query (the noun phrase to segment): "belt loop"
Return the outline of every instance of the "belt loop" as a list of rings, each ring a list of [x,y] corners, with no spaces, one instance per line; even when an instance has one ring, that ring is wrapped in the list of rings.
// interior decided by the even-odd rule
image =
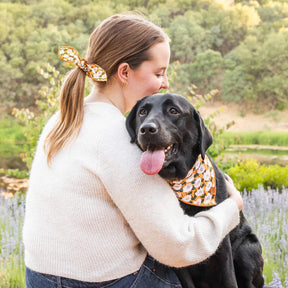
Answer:
[[[61,279],[62,278],[57,276],[57,288],[62,288]]]

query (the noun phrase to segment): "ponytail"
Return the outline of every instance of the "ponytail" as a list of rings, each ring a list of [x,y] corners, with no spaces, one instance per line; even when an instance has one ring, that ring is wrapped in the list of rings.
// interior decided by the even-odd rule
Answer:
[[[44,145],[44,149],[47,154],[47,163],[50,164],[53,156],[62,148],[74,138],[79,134],[81,126],[83,121],[84,113],[84,104],[85,82],[85,72],[78,68],[75,68],[69,73],[62,86],[60,94],[60,116],[54,128],[50,131],[45,140]]]

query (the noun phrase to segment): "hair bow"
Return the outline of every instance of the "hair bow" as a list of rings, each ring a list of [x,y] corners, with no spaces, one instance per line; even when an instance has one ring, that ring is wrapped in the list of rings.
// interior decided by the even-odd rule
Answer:
[[[96,81],[107,81],[107,75],[105,70],[98,65],[96,64],[88,64],[86,60],[79,57],[79,53],[78,52],[75,48],[68,46],[60,46],[58,50],[58,54],[61,60],[68,63],[73,63],[78,67],[85,72],[87,76]]]

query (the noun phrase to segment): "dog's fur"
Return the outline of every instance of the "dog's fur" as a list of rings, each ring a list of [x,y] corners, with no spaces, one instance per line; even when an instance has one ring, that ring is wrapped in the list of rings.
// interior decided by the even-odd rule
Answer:
[[[192,167],[200,153],[204,160],[206,151],[212,143],[212,137],[205,125],[198,111],[196,111],[189,101],[182,96],[175,94],[155,94],[142,99],[134,107],[127,118],[126,126],[131,138],[131,143],[135,142],[142,150],[157,150],[173,144],[173,148],[168,153],[159,175],[168,180],[179,180],[184,178]],[[259,288],[264,286],[262,249],[257,237],[252,231],[242,212],[240,212],[240,224],[226,236],[214,255],[199,264],[175,270],[184,288],[250,288],[254,287]],[[216,199],[217,205],[228,197],[225,181],[225,174],[221,172],[214,162],[210,159],[214,167],[216,178]],[[192,216],[204,209],[210,208],[192,206],[181,202],[181,206],[188,215]]]

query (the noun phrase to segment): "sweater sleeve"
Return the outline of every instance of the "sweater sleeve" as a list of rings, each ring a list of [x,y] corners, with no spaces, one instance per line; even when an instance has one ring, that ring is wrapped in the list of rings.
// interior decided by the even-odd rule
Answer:
[[[191,217],[185,215],[174,193],[165,180],[158,175],[149,176],[144,174],[139,167],[141,151],[135,144],[131,144],[123,122],[104,133],[99,141],[97,173],[107,190],[110,196],[128,222],[133,231],[150,255],[162,263],[174,267],[188,266],[203,261],[214,253],[223,239],[239,222],[239,211],[233,200],[228,199],[215,207]]]

